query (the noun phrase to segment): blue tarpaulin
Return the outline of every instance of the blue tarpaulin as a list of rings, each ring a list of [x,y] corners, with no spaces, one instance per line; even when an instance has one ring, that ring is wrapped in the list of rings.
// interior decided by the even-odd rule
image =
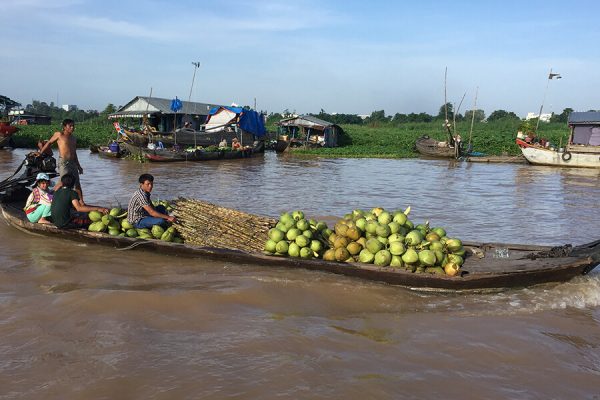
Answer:
[[[261,137],[266,134],[266,129],[264,125],[264,121],[261,114],[253,110],[246,109],[239,107],[214,107],[209,112],[209,117],[217,113],[221,109],[226,109],[237,114],[238,116],[241,114],[239,118],[238,126],[245,131],[254,135],[254,136]]]

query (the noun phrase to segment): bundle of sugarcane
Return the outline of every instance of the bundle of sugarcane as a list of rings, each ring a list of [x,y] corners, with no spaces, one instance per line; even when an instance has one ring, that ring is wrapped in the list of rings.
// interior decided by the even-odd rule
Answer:
[[[177,230],[186,243],[195,245],[233,249],[248,251],[262,251],[270,228],[274,227],[277,221],[272,218],[251,214],[228,208],[222,207],[200,200],[179,198],[176,203],[174,215],[177,219],[175,223]]]

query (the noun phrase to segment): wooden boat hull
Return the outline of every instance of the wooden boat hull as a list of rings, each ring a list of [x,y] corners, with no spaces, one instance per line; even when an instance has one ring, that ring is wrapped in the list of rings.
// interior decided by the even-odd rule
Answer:
[[[458,158],[454,147],[441,146],[441,142],[426,136],[417,139],[415,144],[417,151],[421,154],[425,156],[439,158]]]
[[[308,260],[286,257],[278,257],[236,250],[194,246],[160,241],[115,236],[84,230],[63,230],[50,225],[29,223],[21,209],[21,202],[15,204],[5,203],[0,204],[3,216],[10,225],[24,232],[116,247],[160,252],[161,254],[210,259],[269,266],[296,268],[327,272],[364,279],[398,285],[418,290],[437,291],[476,291],[499,290],[556,282],[563,282],[580,275],[586,274],[595,268],[600,262],[600,240],[576,248],[567,256],[530,259],[531,255],[552,251],[551,247],[545,246],[481,243],[465,243],[465,249],[472,255],[466,258],[462,276],[452,277],[444,275],[419,274],[387,267],[378,267],[371,264],[349,263],[338,263],[316,259]]]
[[[192,130],[182,130],[175,134],[169,133],[155,132],[150,136],[141,132],[136,132],[126,131],[131,144],[140,147],[146,147],[152,138],[153,143],[161,142],[166,147],[171,147],[175,144],[185,147],[188,146],[218,146],[220,142],[224,139],[230,144],[235,137],[241,136],[241,142],[245,145],[254,143],[254,137],[248,133],[240,133],[224,131],[216,132],[199,132]]]
[[[566,167],[595,168],[600,168],[600,146],[570,146],[562,152],[538,146],[532,145],[518,138],[516,142],[519,146],[523,155],[530,164],[539,165]]]
[[[140,149],[145,158],[154,162],[167,162],[190,161],[206,161],[226,159],[239,159],[252,157],[253,152],[252,149],[248,149],[232,151],[203,151],[199,150],[191,152],[185,151],[176,151],[169,149]]]
[[[0,135],[0,148],[2,148],[9,145],[11,141],[12,137],[11,135],[7,135],[7,136]]]

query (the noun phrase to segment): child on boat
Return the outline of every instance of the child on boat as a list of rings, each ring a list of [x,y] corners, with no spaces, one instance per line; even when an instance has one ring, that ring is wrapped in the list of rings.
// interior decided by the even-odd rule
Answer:
[[[28,198],[25,205],[24,210],[30,222],[35,223],[47,224],[52,223],[45,218],[51,216],[51,204],[53,196],[51,190],[49,189],[50,179],[46,173],[38,173],[36,177],[36,181],[31,193]]]
[[[231,146],[233,150],[237,150],[241,148],[241,145],[236,137],[235,136],[232,140],[232,146]]]

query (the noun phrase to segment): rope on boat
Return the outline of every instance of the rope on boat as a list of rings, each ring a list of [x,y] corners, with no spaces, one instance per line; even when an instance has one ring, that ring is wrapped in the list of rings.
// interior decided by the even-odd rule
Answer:
[[[274,227],[277,221],[272,218],[251,214],[236,210],[219,206],[199,200],[179,198],[176,202],[174,214],[177,219],[174,225],[179,233],[186,243],[200,246],[232,249],[258,252],[263,250],[264,244],[268,237],[268,232],[270,228]]]
[[[542,251],[534,253],[529,254],[525,257],[534,260],[538,258],[553,258],[566,257],[570,255],[574,247],[570,244],[567,244],[562,246],[556,246],[547,251]]]
[[[120,251],[124,250],[129,250],[133,249],[138,246],[143,244],[152,243],[149,241],[143,240],[145,241],[138,241],[126,247],[120,248],[115,249]]]

